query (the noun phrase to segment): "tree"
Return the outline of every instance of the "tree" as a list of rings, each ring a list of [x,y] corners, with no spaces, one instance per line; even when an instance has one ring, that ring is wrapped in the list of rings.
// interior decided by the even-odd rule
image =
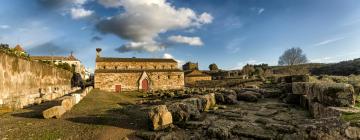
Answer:
[[[214,63],[209,65],[209,70],[214,71],[215,71],[219,70],[217,65]]]
[[[295,47],[293,48],[291,48],[285,51],[282,56],[280,56],[278,63],[280,65],[286,65],[291,66],[301,64],[307,63],[308,61],[308,60],[305,54],[303,54],[303,52],[301,48]]]

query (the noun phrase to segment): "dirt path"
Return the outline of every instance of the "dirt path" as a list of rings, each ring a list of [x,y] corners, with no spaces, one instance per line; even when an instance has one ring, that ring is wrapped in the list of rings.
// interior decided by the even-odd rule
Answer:
[[[126,93],[120,94],[103,92],[96,90],[94,90],[78,104],[74,106],[72,110],[63,115],[62,119],[51,119],[47,120],[42,118],[41,111],[51,106],[51,102],[16,111],[12,113],[7,113],[0,116],[0,139],[51,139],[88,139],[86,140],[94,139],[98,140],[119,139],[126,137],[130,139],[137,139],[133,133],[137,130],[146,129],[145,115],[142,107],[134,105],[135,101],[138,99],[136,95],[140,93]]]

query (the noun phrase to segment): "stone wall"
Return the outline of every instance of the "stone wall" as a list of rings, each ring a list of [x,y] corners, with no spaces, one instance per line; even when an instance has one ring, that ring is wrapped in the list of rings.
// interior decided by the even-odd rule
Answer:
[[[337,117],[341,116],[342,113],[351,112],[355,112],[359,111],[352,107],[355,105],[355,94],[353,86],[348,84],[336,83],[318,83],[300,82],[292,83],[292,94],[290,94],[293,98],[298,99],[300,104],[301,105],[309,110],[312,115],[316,118]]]
[[[115,85],[121,85],[121,90],[124,91],[132,91],[139,90],[139,82],[143,72],[133,72],[127,71],[129,72],[117,72],[111,73],[107,72],[101,73],[103,72],[95,72],[95,88],[106,91],[113,92],[115,91]],[[146,72],[146,73],[148,77],[150,90],[161,90],[178,89],[182,89],[184,86],[184,73],[182,72],[168,72],[165,71],[161,72]]]
[[[68,93],[71,89],[71,81],[72,73],[68,71],[50,66],[50,65],[41,63],[39,62],[31,61],[0,53],[0,106],[4,107],[8,107],[16,109],[32,104],[36,102],[38,103],[43,101],[50,100],[54,99]]]
[[[210,76],[188,76],[190,77],[186,76],[185,79],[185,83],[188,84],[192,84],[198,81],[207,81],[212,80],[212,77]]]
[[[155,69],[159,70],[164,69],[178,69],[177,64],[177,62],[96,62],[96,69],[107,69],[126,70],[131,70],[135,69],[137,70],[142,69],[144,70]]]

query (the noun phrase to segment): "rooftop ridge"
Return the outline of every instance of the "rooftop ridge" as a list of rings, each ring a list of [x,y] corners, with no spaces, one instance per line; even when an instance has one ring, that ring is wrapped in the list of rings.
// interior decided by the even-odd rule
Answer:
[[[100,58],[96,58],[96,62],[178,62],[173,59],[167,58],[127,58],[111,57],[98,57]]]

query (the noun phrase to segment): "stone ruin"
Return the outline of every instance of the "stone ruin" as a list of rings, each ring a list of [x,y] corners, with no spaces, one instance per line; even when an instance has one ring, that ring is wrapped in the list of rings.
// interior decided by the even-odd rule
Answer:
[[[280,79],[275,88],[264,85],[260,89],[255,86],[248,88],[194,88],[183,91],[153,92],[146,97],[172,98],[176,99],[158,103],[151,101],[140,103],[145,104],[155,104],[153,108],[149,110],[148,114],[150,131],[143,131],[137,132],[137,136],[146,139],[254,139],[317,139],[322,140],[355,139],[360,139],[360,122],[347,122],[341,118],[348,113],[359,113],[358,109],[354,107],[355,103],[355,94],[354,89],[350,84],[332,83],[310,83],[306,77],[296,76]]]

